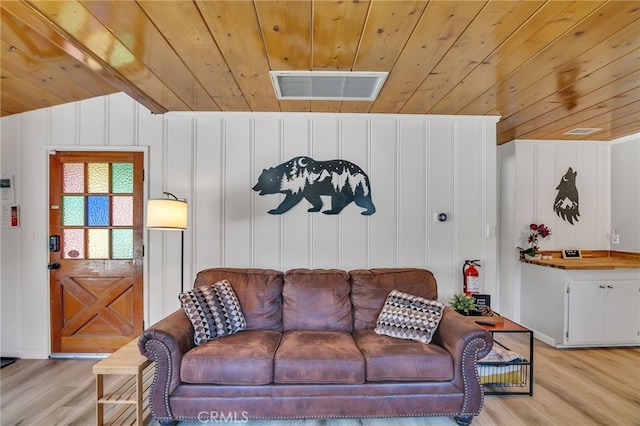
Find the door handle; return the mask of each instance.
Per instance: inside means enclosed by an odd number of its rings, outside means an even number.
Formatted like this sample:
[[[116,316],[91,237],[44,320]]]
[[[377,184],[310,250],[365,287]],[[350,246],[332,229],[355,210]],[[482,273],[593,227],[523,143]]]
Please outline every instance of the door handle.
[[[60,264],[56,262],[57,263],[50,263],[47,268],[49,269],[47,270],[56,270],[60,268]]]

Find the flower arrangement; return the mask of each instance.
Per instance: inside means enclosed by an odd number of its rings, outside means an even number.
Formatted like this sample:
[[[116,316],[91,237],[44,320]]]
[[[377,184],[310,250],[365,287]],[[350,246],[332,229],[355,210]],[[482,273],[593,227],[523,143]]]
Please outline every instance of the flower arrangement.
[[[551,234],[551,230],[543,224],[536,224],[532,223],[529,227],[528,247],[524,248],[518,247],[523,255],[535,256],[539,252],[539,248],[538,243],[539,239],[544,239],[548,238]]]

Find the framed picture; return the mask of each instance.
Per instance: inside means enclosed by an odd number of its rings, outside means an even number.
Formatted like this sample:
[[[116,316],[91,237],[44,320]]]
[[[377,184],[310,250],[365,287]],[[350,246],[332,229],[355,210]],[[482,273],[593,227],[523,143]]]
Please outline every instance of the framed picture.
[[[576,249],[563,249],[562,252],[562,258],[565,259],[580,259],[582,258],[581,251]]]
[[[472,297],[475,299],[476,307],[472,314],[477,316],[481,315],[483,309],[486,307],[490,308],[490,299],[491,301],[490,295],[486,294],[472,294]]]

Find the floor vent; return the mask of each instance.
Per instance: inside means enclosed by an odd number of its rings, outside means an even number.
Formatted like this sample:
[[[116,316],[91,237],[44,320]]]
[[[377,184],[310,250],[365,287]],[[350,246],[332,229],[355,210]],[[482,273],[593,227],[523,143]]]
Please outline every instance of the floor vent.
[[[361,101],[374,101],[379,93],[387,77],[388,72],[324,71],[271,71],[270,73],[277,99],[285,100],[320,100]]]
[[[574,129],[569,131],[563,134],[568,135],[573,135],[582,136],[589,135],[602,130],[602,128],[576,128]]]

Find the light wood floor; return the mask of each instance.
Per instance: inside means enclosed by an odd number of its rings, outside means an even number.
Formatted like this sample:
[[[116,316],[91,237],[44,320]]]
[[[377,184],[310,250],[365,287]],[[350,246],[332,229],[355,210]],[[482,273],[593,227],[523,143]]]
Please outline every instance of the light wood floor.
[[[535,369],[534,396],[486,396],[483,411],[472,423],[477,426],[496,425],[514,426],[521,425],[551,425],[555,426],[592,425],[640,426],[640,348],[586,349],[556,350],[536,340],[534,362]],[[0,426],[12,426],[95,425],[95,406],[94,401],[95,383],[91,368],[95,361],[66,360],[21,360],[0,370]],[[251,426],[375,426],[454,425],[453,419],[444,417],[428,418],[366,419],[288,421],[250,421],[244,424]],[[203,422],[181,422],[181,426],[201,426]],[[153,419],[148,419],[145,425],[158,425]]]

